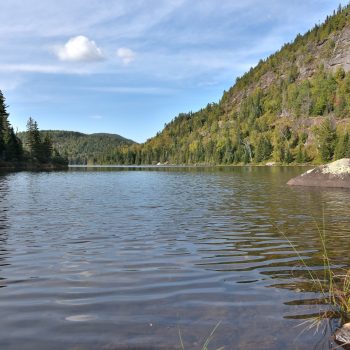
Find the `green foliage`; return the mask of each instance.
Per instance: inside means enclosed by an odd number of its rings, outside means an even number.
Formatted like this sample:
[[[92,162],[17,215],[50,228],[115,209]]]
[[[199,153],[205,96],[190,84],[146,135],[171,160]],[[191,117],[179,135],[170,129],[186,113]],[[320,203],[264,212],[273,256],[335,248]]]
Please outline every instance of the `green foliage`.
[[[332,124],[331,120],[328,118],[324,120],[324,121],[320,126],[317,131],[319,143],[319,153],[321,161],[326,162],[328,162],[332,160],[334,155],[336,138],[336,132],[334,127]]]
[[[7,111],[7,107],[5,102],[5,98],[0,90],[0,166],[6,166],[12,163],[15,164],[19,164],[22,162],[34,161],[40,163],[53,163],[53,151],[51,139],[48,135],[42,139],[36,122],[31,118],[29,118],[27,125],[28,130],[24,141],[24,147],[21,139],[15,133],[8,120],[9,115]],[[55,159],[63,164],[66,164],[66,160],[59,156],[59,154],[55,154]],[[25,146],[27,153],[24,151]]]
[[[270,158],[273,149],[272,145],[270,141],[267,137],[263,136],[259,138],[256,149],[255,154],[255,160],[258,164],[259,163]]]
[[[295,159],[298,164],[302,164],[307,162],[307,156],[305,148],[301,145],[299,145],[297,149],[296,158],[297,159]]]
[[[53,143],[51,137],[48,133],[42,134],[39,130],[37,122],[30,117],[27,123],[27,129],[26,133],[22,134],[25,140],[25,145],[30,157],[30,160],[43,164],[51,163],[55,164],[64,165],[68,164],[68,160],[64,157],[62,157],[58,151],[53,148]]]
[[[0,89],[0,160],[8,162],[13,162],[22,160],[23,154],[23,150],[21,141],[17,137],[15,133],[8,120],[9,115],[7,111],[7,108],[4,96]]]
[[[162,131],[142,145],[121,146],[107,152],[109,155],[100,155],[93,161],[100,162],[127,164],[155,164],[159,163],[190,164],[197,163],[212,164],[260,163],[272,159],[281,163],[303,163],[311,161],[329,161],[346,153],[333,126],[329,124],[329,118],[350,118],[350,73],[346,73],[341,67],[334,71],[325,68],[326,59],[335,54],[337,48],[336,35],[346,26],[350,26],[349,16],[350,6],[339,10],[327,19],[324,24],[316,26],[304,35],[298,35],[294,42],[285,44],[282,49],[265,60],[261,60],[258,65],[238,79],[233,87],[226,91],[218,104],[212,103],[195,113],[181,113],[165,126]],[[325,119],[318,130],[313,130],[311,120],[316,117]]]
[[[349,134],[348,132],[344,132],[346,133],[340,136],[339,135],[336,145],[334,155],[334,157],[336,160],[344,158],[350,158],[350,139]]]
[[[116,148],[133,144],[134,142],[126,139],[118,135],[101,133],[89,135],[77,132],[67,131],[57,131],[49,130],[40,132],[40,137],[45,141],[48,137],[51,142],[52,148],[57,150],[57,152],[67,157],[70,164],[109,164],[122,161],[116,156]],[[19,137],[24,140],[26,139],[26,133],[19,133]],[[130,154],[127,157],[130,162],[138,159],[134,159]]]
[[[344,28],[350,26],[350,5],[339,9],[321,25],[317,25],[303,36],[299,34],[293,42],[285,44],[282,49],[264,60],[237,80],[235,85],[224,93],[219,103],[211,103],[197,112],[181,113],[170,122],[154,137],[139,145],[115,135],[86,135],[78,133],[57,131],[48,131],[49,138],[37,133],[35,123],[31,127],[31,135],[26,143],[33,157],[42,161],[52,158],[53,148],[68,156],[70,163],[79,164],[155,164],[159,163],[186,164],[232,164],[261,163],[272,159],[281,163],[303,163],[313,161],[329,161],[349,154],[348,136],[336,132],[335,127],[341,120],[350,118],[350,74],[341,67],[335,71],[330,68],[330,59],[337,54],[337,39]],[[5,147],[0,139],[0,151]],[[7,119],[5,112],[3,119]]]

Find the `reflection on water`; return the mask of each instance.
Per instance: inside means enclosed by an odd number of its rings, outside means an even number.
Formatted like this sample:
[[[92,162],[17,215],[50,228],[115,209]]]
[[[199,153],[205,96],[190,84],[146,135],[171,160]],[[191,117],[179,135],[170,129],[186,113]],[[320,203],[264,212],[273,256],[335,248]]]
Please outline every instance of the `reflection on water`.
[[[223,345],[227,349],[330,349],[328,329],[326,336],[305,331],[297,325],[318,312],[322,302],[311,288],[308,275],[284,235],[294,244],[307,263],[316,270],[322,267],[321,247],[317,225],[322,225],[324,209],[330,256],[337,265],[350,266],[349,245],[350,221],[350,191],[300,188],[290,188],[285,185],[288,179],[304,170],[299,168],[222,168],[214,169],[111,169],[107,171],[79,169],[60,173],[19,173],[0,176],[0,287],[0,305],[2,317],[0,321],[0,349],[179,349],[178,327],[180,328],[186,348],[199,348],[214,326],[221,321],[212,343],[213,349]]]
[[[6,178],[0,176],[0,288],[6,287],[6,281],[4,277],[2,277],[2,269],[8,265],[7,258],[8,254],[6,245],[8,233],[9,223],[7,219],[8,206],[7,197],[8,187]]]

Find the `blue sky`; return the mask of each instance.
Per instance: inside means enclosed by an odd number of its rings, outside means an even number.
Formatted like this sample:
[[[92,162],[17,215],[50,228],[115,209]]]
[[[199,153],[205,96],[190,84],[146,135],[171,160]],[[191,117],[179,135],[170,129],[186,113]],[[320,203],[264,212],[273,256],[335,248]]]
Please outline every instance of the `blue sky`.
[[[283,43],[290,41],[299,33],[303,33],[315,24],[320,22],[341,3],[345,5],[348,1],[318,0],[220,0],[44,0],[2,0],[0,16],[0,88],[6,96],[12,124],[20,130],[24,130],[29,115],[37,120],[41,129],[75,130],[88,133],[99,132],[117,133],[125,137],[141,142],[152,136],[180,112],[196,111],[210,102],[217,102],[225,89],[233,85],[236,77],[241,75],[259,61],[280,48]]]

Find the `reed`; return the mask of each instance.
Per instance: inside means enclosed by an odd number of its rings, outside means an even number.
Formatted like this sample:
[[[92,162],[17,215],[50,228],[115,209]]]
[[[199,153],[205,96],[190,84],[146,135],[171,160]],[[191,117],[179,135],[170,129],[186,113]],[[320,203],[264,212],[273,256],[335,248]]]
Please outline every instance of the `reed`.
[[[218,322],[209,335],[205,340],[200,350],[208,350],[209,345],[214,336],[215,333],[218,327],[220,326],[221,322],[222,321]],[[180,328],[178,328],[179,339],[181,350],[185,350],[184,342],[183,341],[182,334]],[[224,347],[219,347],[221,348],[217,348],[216,350],[224,350]]]
[[[321,293],[323,299],[330,308],[328,312],[320,313],[320,319],[334,317],[338,317],[341,319],[342,323],[349,322],[350,318],[350,269],[340,268],[332,263],[329,254],[327,246],[327,237],[326,232],[325,217],[323,212],[322,229],[315,219],[315,224],[319,234],[321,245],[321,249],[323,264],[323,273],[321,278],[313,271],[302,256],[293,242],[288,238],[284,232],[277,228],[279,232],[290,245],[298,257],[301,263],[305,268],[310,278],[314,289]],[[311,326],[318,326],[318,319],[311,322]]]

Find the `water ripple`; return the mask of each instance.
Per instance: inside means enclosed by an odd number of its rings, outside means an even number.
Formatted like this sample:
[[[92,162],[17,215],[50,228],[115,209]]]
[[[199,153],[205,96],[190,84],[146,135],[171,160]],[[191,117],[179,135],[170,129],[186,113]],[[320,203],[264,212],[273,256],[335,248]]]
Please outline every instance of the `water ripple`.
[[[233,168],[229,169],[205,169],[114,171],[74,171],[59,173],[21,173],[0,175],[0,305],[2,313],[0,324],[0,348],[13,350],[38,349],[179,349],[178,329],[181,329],[186,348],[198,348],[216,324],[221,321],[212,344],[213,348],[225,345],[227,349],[296,349],[329,348],[327,337],[320,340],[312,333],[301,333],[295,326],[316,314],[324,303],[312,289],[307,271],[285,237],[292,242],[315,273],[322,273],[322,256],[318,230],[315,223],[322,224],[325,206],[329,253],[334,262],[342,266],[350,266],[349,246],[350,222],[350,191],[293,189],[284,185],[288,179],[301,171],[297,168]]]

